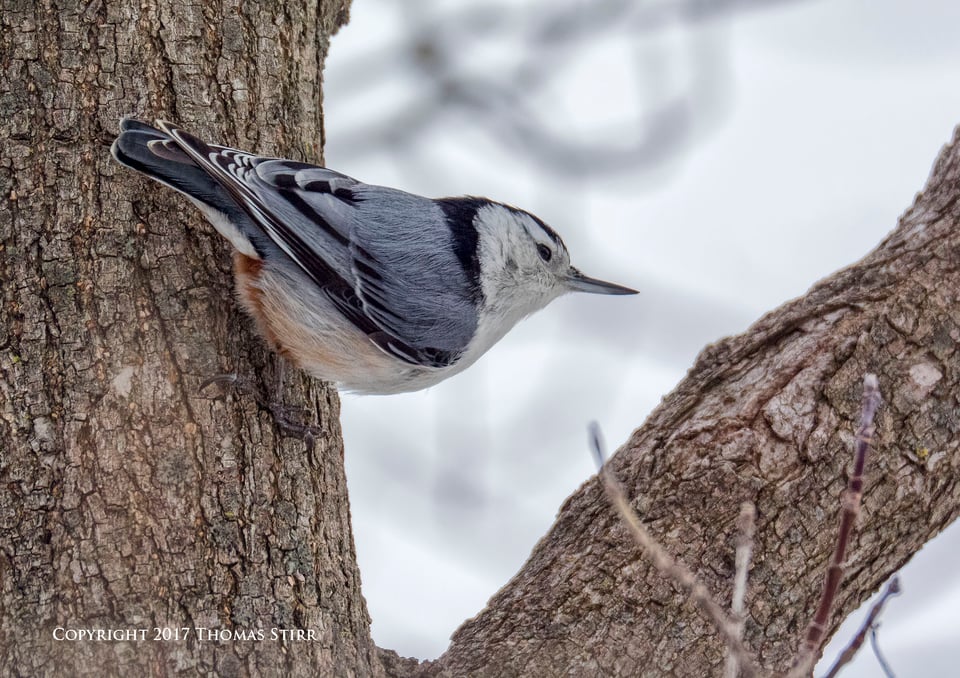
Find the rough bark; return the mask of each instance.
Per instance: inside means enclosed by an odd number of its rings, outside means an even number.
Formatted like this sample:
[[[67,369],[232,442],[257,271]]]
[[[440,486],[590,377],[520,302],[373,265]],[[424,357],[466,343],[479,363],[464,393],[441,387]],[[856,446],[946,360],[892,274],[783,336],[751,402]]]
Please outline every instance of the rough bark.
[[[733,576],[734,528],[741,501],[754,501],[759,513],[747,605],[746,640],[766,670],[785,671],[813,612],[832,549],[866,371],[877,374],[886,400],[880,412],[875,452],[869,461],[860,523],[848,549],[848,565],[829,632],[960,512],[960,354],[960,130],[936,162],[927,186],[893,232],[862,261],[820,282],[805,295],[764,316],[745,333],[705,348],[688,375],[610,461],[650,531],[680,560],[694,569],[723,602],[729,600]],[[633,545],[594,477],[563,504],[555,524],[520,571],[480,613],[455,632],[450,649],[435,662],[394,666],[397,676],[721,675],[723,649],[710,625],[684,601],[685,595],[659,575]]]
[[[254,336],[232,297],[229,248],[184,200],[110,161],[108,147],[122,115],[169,118],[213,139],[297,158],[319,160],[322,144],[321,71],[330,36],[346,19],[345,2],[207,0],[192,4],[164,0],[2,1],[0,17],[0,465],[0,673],[7,675],[199,675],[373,675],[383,673],[370,636],[350,529],[335,391],[287,370],[285,400],[309,405],[305,416],[324,429],[311,456],[300,441],[279,438],[272,419],[245,393],[199,393],[202,379],[235,370],[269,393],[276,383],[276,361]],[[145,631],[133,642],[57,641],[55,628]],[[196,628],[265,630],[263,642],[201,640]],[[272,642],[272,628],[311,631],[316,642]],[[187,627],[187,640],[154,640],[157,630]]]

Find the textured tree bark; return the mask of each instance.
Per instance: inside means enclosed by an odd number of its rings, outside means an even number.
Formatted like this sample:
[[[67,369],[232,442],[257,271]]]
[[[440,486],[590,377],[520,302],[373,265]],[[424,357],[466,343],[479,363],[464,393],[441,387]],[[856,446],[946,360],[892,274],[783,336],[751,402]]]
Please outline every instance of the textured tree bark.
[[[745,333],[706,348],[686,377],[610,462],[649,529],[677,558],[695,570],[720,601],[729,601],[733,577],[734,527],[741,501],[753,501],[759,511],[745,637],[766,670],[786,670],[815,606],[836,536],[836,523],[858,417],[864,372],[877,373],[886,402],[880,411],[875,451],[868,464],[861,520],[849,548],[848,566],[829,631],[960,513],[960,354],[960,131],[937,161],[927,186],[890,235],[862,261],[822,281],[804,295],[760,319]],[[656,572],[631,542],[595,477],[565,502],[552,529],[538,544],[522,570],[491,600],[487,608],[456,631],[450,649],[435,662],[397,664],[389,669],[396,676],[721,675],[723,648],[711,626],[685,602],[685,595]]]
[[[321,72],[329,37],[346,19],[346,1],[199,2],[94,0],[2,0],[0,21],[0,257],[0,673],[7,675],[382,675],[370,634],[368,614],[360,592],[343,471],[337,397],[333,389],[287,371],[286,402],[310,404],[306,415],[323,430],[310,456],[301,441],[279,439],[272,418],[243,393],[198,393],[203,378],[235,370],[268,391],[276,385],[276,361],[255,337],[232,297],[229,248],[185,201],[111,162],[108,150],[121,116],[166,117],[213,139],[297,158],[319,160],[322,146]],[[198,628],[265,631],[263,642],[198,638]],[[81,630],[133,632],[134,641],[68,639]],[[272,641],[273,628],[312,632],[315,642]]]

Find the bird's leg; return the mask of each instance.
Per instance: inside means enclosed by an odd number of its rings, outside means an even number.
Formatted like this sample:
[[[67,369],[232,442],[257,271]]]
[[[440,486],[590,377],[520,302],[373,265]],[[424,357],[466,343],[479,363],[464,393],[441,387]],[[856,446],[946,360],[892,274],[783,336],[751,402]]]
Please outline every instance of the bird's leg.
[[[217,374],[204,380],[198,388],[198,392],[201,393],[210,386],[215,383],[225,387],[231,386],[245,393],[253,394],[256,389],[245,379],[235,372],[231,373],[227,373]]]
[[[315,439],[320,432],[319,428],[303,422],[307,415],[307,409],[299,406],[288,406],[283,401],[283,394],[287,361],[281,354],[277,358],[276,398],[266,405],[274,419],[280,427],[292,436],[303,440],[309,452],[313,450]]]
[[[306,415],[305,407],[287,406],[282,402],[284,359],[279,358],[276,398],[271,399],[264,394],[262,390],[245,378],[236,373],[219,374],[202,381],[198,392],[202,392],[215,382],[225,388],[232,387],[245,394],[252,396],[258,405],[269,412],[277,426],[285,435],[303,440],[308,450],[312,452],[316,437],[320,432],[319,428],[301,421]]]

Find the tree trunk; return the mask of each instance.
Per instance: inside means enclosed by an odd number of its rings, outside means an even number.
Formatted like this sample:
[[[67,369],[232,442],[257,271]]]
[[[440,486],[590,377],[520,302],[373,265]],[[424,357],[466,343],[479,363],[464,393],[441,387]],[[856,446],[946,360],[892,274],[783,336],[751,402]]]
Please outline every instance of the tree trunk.
[[[747,603],[746,641],[766,670],[786,670],[813,611],[836,538],[836,523],[859,415],[863,374],[877,373],[885,401],[879,415],[875,450],[868,463],[862,513],[848,551],[847,570],[828,633],[960,512],[960,353],[960,128],[951,144],[942,151],[924,191],[901,219],[898,228],[862,261],[825,279],[801,297],[764,316],[744,334],[707,347],[684,379],[610,462],[647,527],[672,554],[695,571],[720,601],[729,601],[733,577],[734,528],[741,501],[754,501],[759,514]],[[653,569],[631,540],[594,477],[563,504],[556,522],[518,574],[492,598],[487,608],[456,631],[449,650],[435,662],[400,667],[394,675],[463,676],[721,675],[723,648],[711,626],[685,602],[685,595]]]
[[[170,118],[202,135],[259,151],[318,161],[322,147],[321,72],[330,36],[346,19],[346,3],[295,0],[249,3],[215,0],[192,4],[163,0],[3,1],[0,17],[0,276],[3,280],[0,313],[0,653],[3,675],[169,675],[382,675],[359,585],[343,471],[337,396],[332,388],[288,371],[285,400],[309,406],[305,415],[323,430],[312,455],[299,440],[280,440],[271,417],[246,393],[199,393],[202,379],[234,370],[268,392],[275,388],[277,363],[256,337],[232,298],[229,247],[184,200],[112,162],[108,150],[121,115]],[[264,641],[225,640],[221,630],[264,631]],[[113,630],[132,634],[133,640],[91,640],[79,633]],[[316,640],[273,640],[271,629],[298,629]]]
[[[437,661],[419,664],[373,648],[353,550],[334,390],[288,370],[283,397],[323,430],[311,454],[300,441],[279,438],[273,419],[244,392],[199,393],[204,378],[235,371],[269,393],[277,382],[277,362],[255,337],[231,296],[228,245],[183,200],[110,162],[107,149],[122,115],[169,118],[202,135],[264,152],[317,161],[322,147],[321,71],[328,38],[347,17],[340,3],[174,3],[169,0],[66,2],[3,0],[0,39],[0,475],[0,664],[4,674],[437,675],[703,675],[717,672],[723,651],[711,628],[639,553],[593,479],[569,499],[522,571],[455,635],[450,650]],[[942,154],[925,192],[875,252],[764,318],[745,334],[708,347],[686,378],[611,461],[650,530],[724,601],[732,580],[732,530],[742,500],[755,501],[759,515],[745,638],[766,669],[784,669],[810,616],[830,554],[864,371],[877,372],[886,400],[867,477],[866,496],[833,626],[957,515],[960,500],[957,404],[960,325],[960,141]],[[302,632],[274,641],[271,629]],[[81,634],[121,632],[101,641]]]

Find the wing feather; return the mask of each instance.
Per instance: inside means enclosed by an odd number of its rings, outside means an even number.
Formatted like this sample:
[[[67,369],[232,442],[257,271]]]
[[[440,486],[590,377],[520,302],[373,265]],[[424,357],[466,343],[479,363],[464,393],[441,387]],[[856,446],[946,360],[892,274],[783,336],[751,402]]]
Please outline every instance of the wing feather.
[[[383,351],[411,365],[441,368],[457,362],[476,331],[476,281],[470,279],[454,252],[450,228],[441,209],[434,201],[393,189],[368,186],[332,170],[290,160],[260,157],[232,148],[208,144],[163,121],[159,125],[193,161],[219,182],[272,240],[293,261],[325,292],[337,309]]]

